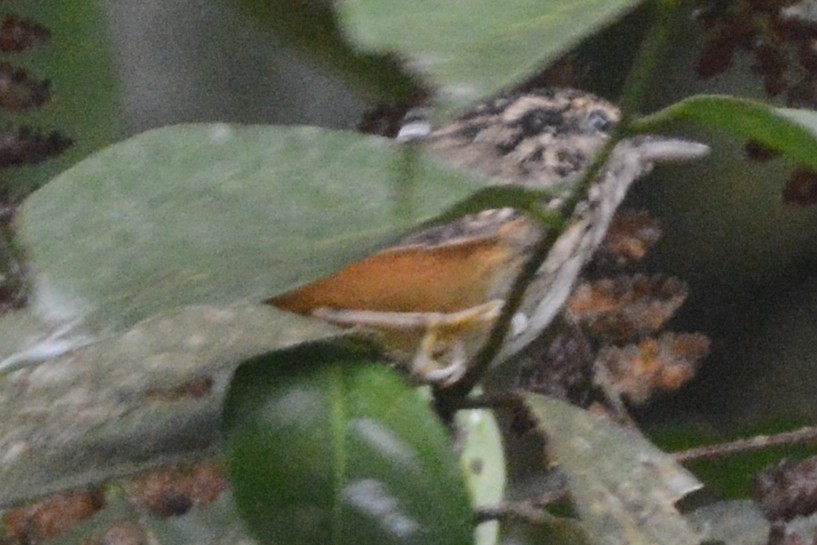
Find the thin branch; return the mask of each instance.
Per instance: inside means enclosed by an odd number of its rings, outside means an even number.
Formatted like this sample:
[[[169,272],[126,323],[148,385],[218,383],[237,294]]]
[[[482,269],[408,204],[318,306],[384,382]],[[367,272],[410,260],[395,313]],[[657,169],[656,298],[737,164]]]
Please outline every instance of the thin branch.
[[[478,508],[475,514],[478,523],[494,520],[520,520],[535,524],[540,524],[547,521],[549,517],[544,508],[551,504],[566,500],[568,496],[567,488],[561,488],[543,494],[537,498],[518,501],[506,501],[490,506]]]
[[[521,406],[521,400],[516,394],[510,393],[505,394],[479,395],[471,396],[458,400],[455,405],[451,405],[453,410],[484,409],[512,409]]]
[[[621,126],[626,127],[634,113],[638,112],[649,90],[653,77],[656,73],[668,47],[674,26],[675,19],[679,15],[683,2],[679,0],[653,0],[647,4],[651,11],[653,21],[649,28],[626,80],[620,97],[619,104],[622,113]]]
[[[713,460],[775,447],[788,447],[800,444],[811,443],[817,443],[817,427],[805,427],[798,430],[771,435],[760,435],[750,438],[714,445],[694,448],[674,453],[673,455],[678,462],[682,463],[701,460]]]

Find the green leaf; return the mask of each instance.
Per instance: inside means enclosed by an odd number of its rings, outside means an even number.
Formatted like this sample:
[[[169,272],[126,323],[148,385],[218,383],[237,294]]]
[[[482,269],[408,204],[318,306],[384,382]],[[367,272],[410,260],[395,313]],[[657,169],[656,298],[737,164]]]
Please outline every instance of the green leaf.
[[[363,47],[377,52],[394,51],[406,56],[412,65],[429,76],[433,83],[440,87],[440,98],[444,105],[459,106],[484,96],[491,95],[523,79],[586,37],[639,3],[632,0],[508,0],[501,2],[482,0],[443,2],[428,0],[405,2],[398,0],[344,0],[340,5],[340,21],[346,27],[348,36]]]
[[[180,125],[149,131],[104,150],[68,170],[28,199],[21,208],[18,233],[35,272],[37,303],[44,315],[65,319],[84,316],[93,330],[119,330],[161,310],[189,304],[218,304],[263,300],[314,279],[366,255],[414,225],[432,217],[481,187],[481,181],[438,165],[389,140],[350,133],[309,128],[217,125]]]
[[[382,365],[373,364],[369,355],[328,344],[312,344],[273,353],[238,368],[223,413],[229,472],[239,510],[261,543],[311,544],[408,543],[463,544],[471,542],[472,520],[467,494],[447,433],[419,393]]]
[[[641,133],[655,132],[668,122],[681,120],[688,121],[710,128],[723,131],[736,138],[755,141],[784,155],[798,163],[817,170],[817,112],[810,110],[801,110],[778,108],[759,102],[746,99],[727,96],[701,95],[682,100],[660,111],[633,122],[631,129]]]
[[[535,394],[524,394],[523,398],[541,430],[547,434],[548,444],[562,470],[567,476],[571,497],[589,535],[594,542],[628,545],[697,545],[701,540],[674,507],[674,503],[685,495],[701,486],[696,479],[669,456],[635,433],[599,419],[588,412],[554,399]]]

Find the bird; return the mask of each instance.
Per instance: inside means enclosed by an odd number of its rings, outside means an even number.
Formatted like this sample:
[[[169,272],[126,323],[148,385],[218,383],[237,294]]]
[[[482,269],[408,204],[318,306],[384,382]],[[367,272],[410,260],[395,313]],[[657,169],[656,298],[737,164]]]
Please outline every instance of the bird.
[[[502,311],[508,292],[543,231],[541,223],[513,207],[484,210],[408,235],[394,245],[338,271],[266,301],[281,309],[315,317],[340,326],[377,331],[395,360],[408,362],[410,374],[422,381],[450,385],[462,377],[469,362]],[[469,108],[438,129],[432,131],[423,117],[408,120],[396,138],[399,142],[416,144],[421,151],[452,166],[489,178],[491,183],[549,192],[541,205],[545,210],[558,211],[575,186],[575,182],[607,141],[622,115],[616,105],[589,92],[565,88],[547,88],[492,97]],[[561,309],[581,271],[602,240],[613,215],[634,179],[649,171],[655,161],[692,159],[707,153],[707,146],[695,142],[665,137],[639,137],[619,142],[607,163],[574,210],[567,212],[567,227],[556,240],[530,286],[498,358],[509,359],[544,330]]]

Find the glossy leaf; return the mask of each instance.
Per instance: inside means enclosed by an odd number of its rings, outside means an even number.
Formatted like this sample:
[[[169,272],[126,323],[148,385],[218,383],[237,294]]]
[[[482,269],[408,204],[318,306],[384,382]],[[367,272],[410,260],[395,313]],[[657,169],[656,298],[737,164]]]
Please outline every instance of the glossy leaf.
[[[35,302],[42,314],[61,321],[84,316],[96,331],[124,328],[158,311],[187,304],[220,304],[241,301],[260,301],[336,269],[364,255],[419,222],[431,218],[478,188],[481,182],[428,161],[385,139],[322,129],[263,126],[213,125],[180,125],[147,132],[104,150],[68,170],[27,200],[19,213],[19,234],[36,275]]]
[[[458,106],[497,92],[522,80],[583,38],[639,3],[632,0],[508,0],[501,2],[478,0],[452,2],[383,0],[345,0],[339,4],[340,19],[351,39],[367,49],[380,52],[394,51],[408,59],[411,66],[429,77],[434,84],[439,86],[443,104]]]
[[[629,545],[697,545],[701,540],[674,507],[674,503],[685,495],[701,486],[696,479],[669,456],[636,434],[593,416],[588,412],[558,400],[535,394],[525,394],[523,398],[538,426],[547,436],[549,446],[559,466],[567,476],[571,497],[591,539],[601,543]]]
[[[810,110],[803,110],[776,108],[766,104],[741,98],[727,96],[703,95],[688,98],[634,122],[632,127],[635,131],[646,133],[658,130],[666,123],[679,120],[688,121],[713,129],[723,131],[738,139],[754,141],[782,154],[793,161],[817,170],[817,112]]]
[[[238,369],[225,405],[224,422],[229,471],[239,509],[260,542],[272,544],[311,544],[408,543],[464,544],[471,542],[472,519],[465,487],[446,431],[420,395],[386,367],[372,363],[371,355],[329,344],[311,344],[269,354]]]

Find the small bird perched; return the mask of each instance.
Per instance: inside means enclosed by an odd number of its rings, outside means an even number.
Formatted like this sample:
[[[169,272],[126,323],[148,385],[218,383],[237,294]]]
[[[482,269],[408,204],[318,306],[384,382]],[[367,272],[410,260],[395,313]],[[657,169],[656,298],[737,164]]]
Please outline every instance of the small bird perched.
[[[543,231],[541,225],[517,210],[507,208],[487,210],[409,236],[393,246],[339,271],[268,301],[279,308],[322,318],[339,325],[376,329],[385,335],[386,345],[400,358],[410,356],[412,374],[426,380],[453,383],[462,375],[470,358],[501,311],[507,292]],[[555,191],[554,196],[542,206],[557,211],[571,187],[567,182],[581,174],[605,142],[621,114],[614,105],[589,93],[570,89],[545,89],[523,94],[502,96],[477,104],[440,129],[426,134],[417,123],[404,127],[397,139],[417,141],[423,150],[452,165],[490,177],[497,184]],[[546,328],[564,303],[581,270],[603,238],[613,214],[633,181],[651,169],[654,161],[692,159],[707,153],[706,145],[674,139],[645,137],[619,143],[586,196],[572,212],[568,227],[556,241],[528,291],[499,359],[505,359],[520,351]]]

